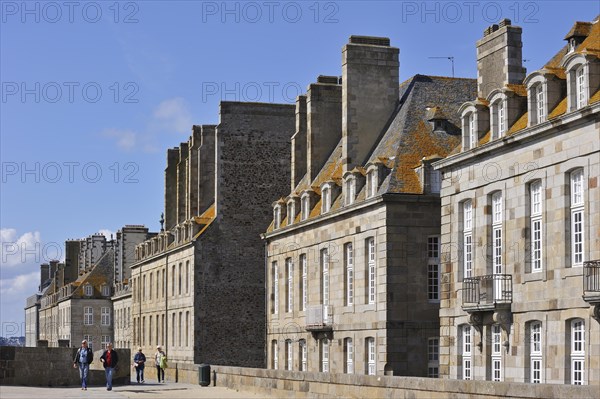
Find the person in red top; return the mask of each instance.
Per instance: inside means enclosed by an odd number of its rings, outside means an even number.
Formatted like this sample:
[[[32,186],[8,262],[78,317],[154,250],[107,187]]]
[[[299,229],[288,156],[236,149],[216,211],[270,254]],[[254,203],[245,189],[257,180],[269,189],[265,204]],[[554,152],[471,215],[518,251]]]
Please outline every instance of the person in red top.
[[[99,360],[103,363],[105,370],[107,385],[107,390],[112,390],[112,378],[113,372],[116,367],[118,363],[118,356],[117,352],[113,350],[113,346],[111,342],[107,344],[107,349],[105,350]]]

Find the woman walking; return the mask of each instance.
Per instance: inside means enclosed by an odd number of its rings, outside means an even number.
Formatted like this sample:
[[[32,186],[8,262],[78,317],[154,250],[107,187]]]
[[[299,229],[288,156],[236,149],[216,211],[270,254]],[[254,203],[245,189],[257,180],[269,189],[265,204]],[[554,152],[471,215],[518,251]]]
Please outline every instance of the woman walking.
[[[144,383],[144,371],[146,358],[142,351],[142,347],[138,347],[138,352],[135,354],[134,359],[134,366],[136,370],[136,377],[138,384],[140,383]]]
[[[157,346],[157,351],[155,354],[155,363],[157,371],[157,377],[159,384],[162,381],[164,384],[164,370],[166,367],[166,363],[167,357],[166,353],[162,350],[161,345]]]

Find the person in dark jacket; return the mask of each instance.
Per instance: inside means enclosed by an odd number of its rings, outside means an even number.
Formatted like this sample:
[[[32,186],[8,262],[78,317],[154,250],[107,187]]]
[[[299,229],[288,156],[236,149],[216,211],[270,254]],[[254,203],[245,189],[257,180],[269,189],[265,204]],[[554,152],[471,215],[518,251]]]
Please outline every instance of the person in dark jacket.
[[[89,348],[86,340],[82,340],[81,348],[79,348],[73,361],[73,368],[77,368],[79,366],[80,377],[82,390],[87,390],[87,384],[89,372],[89,366],[93,359],[93,351]]]
[[[134,357],[134,366],[136,370],[136,378],[138,383],[144,383],[144,370],[146,359],[145,355],[143,354],[142,349],[143,348],[139,347],[137,352]]]
[[[105,370],[107,385],[107,389],[108,391],[112,390],[112,377],[114,369],[117,367],[118,361],[118,356],[117,352],[113,350],[113,346],[111,342],[107,344],[107,349],[105,350],[99,360],[103,363]]]

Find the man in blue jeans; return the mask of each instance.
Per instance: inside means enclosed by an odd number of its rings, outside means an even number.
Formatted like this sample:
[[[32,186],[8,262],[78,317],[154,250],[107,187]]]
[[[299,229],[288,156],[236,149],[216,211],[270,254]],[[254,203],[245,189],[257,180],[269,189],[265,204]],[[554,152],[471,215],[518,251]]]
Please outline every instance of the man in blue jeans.
[[[118,356],[117,352],[113,350],[113,346],[111,342],[107,344],[107,349],[105,350],[99,360],[103,363],[105,370],[107,385],[107,390],[110,391],[112,390],[112,378],[113,372],[116,367],[118,363]]]
[[[93,351],[89,348],[86,340],[83,339],[81,348],[79,348],[73,361],[73,367],[76,368],[79,364],[79,369],[81,382],[82,386],[81,390],[87,390],[87,383],[89,372],[89,366],[93,359]]]

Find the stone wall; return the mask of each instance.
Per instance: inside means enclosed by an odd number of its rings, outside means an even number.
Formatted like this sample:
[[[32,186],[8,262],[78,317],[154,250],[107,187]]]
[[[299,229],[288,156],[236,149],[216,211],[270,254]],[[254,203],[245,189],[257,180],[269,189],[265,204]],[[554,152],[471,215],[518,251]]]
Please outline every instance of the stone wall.
[[[56,386],[80,386],[80,382],[78,369],[73,368],[72,363],[78,348],[44,348],[38,347],[34,348],[1,346],[0,351],[0,385],[15,385],[51,387]],[[130,383],[131,360],[131,354],[129,349],[116,349],[119,355],[120,361],[113,377],[113,385],[124,385]],[[99,359],[103,351],[94,351],[94,360],[90,366],[89,386],[104,386],[106,381],[103,367]]]
[[[281,398],[334,398],[338,397],[351,398],[389,398],[393,397],[420,398],[529,398],[596,398],[598,387],[584,386],[514,383],[481,381],[448,380],[413,377],[377,376],[317,373],[218,366],[211,366],[211,386],[204,388],[209,391],[213,385],[212,372],[216,370],[216,385],[232,389]],[[198,384],[198,365],[177,365],[167,370],[167,380],[182,382],[194,384]]]

